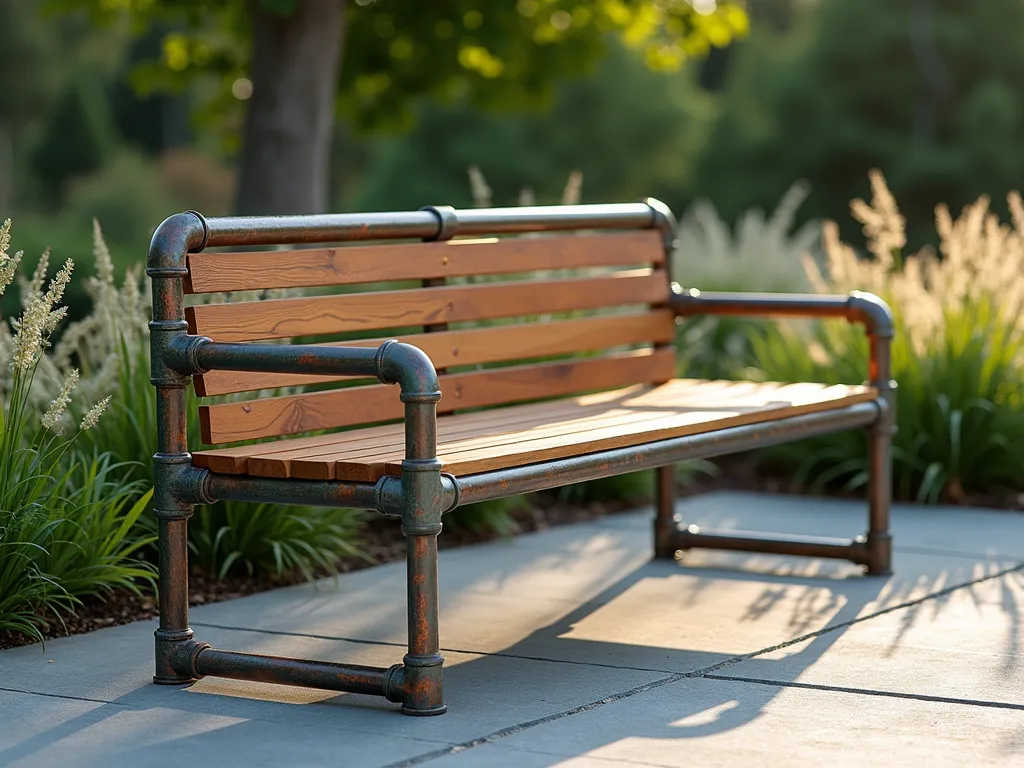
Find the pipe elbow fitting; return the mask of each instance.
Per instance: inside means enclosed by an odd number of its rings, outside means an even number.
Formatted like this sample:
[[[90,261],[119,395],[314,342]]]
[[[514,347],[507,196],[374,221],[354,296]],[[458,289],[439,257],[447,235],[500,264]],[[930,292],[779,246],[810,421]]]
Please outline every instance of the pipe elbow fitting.
[[[147,259],[147,274],[152,277],[157,276],[169,277],[187,275],[185,260],[187,253],[201,251],[205,246],[209,237],[209,225],[202,215],[193,210],[169,216],[157,227],[152,238]]]
[[[892,338],[894,334],[895,324],[892,311],[885,301],[876,295],[868,292],[852,291],[847,301],[847,316],[850,321],[863,324],[870,335],[885,338]]]
[[[666,251],[670,252],[676,248],[676,229],[677,223],[674,215],[669,207],[661,201],[651,196],[640,200],[652,210],[652,225],[661,231]]]
[[[384,383],[398,383],[401,389],[401,398],[403,402],[429,401],[436,402],[441,398],[437,373],[431,360],[423,351],[412,345],[391,340],[379,346],[376,356],[377,377]]]

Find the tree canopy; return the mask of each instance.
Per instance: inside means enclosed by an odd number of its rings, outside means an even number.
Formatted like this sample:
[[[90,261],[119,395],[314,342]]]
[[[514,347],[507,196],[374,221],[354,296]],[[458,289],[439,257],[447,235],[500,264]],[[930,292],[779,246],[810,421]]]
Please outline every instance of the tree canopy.
[[[944,201],[956,209],[985,192],[998,202],[1024,178],[1024,159],[1019,150],[1024,138],[1024,51],[1018,38],[1024,25],[1024,4],[1018,0],[920,0],[914,3],[894,3],[889,0],[833,1],[804,12],[790,33],[776,40],[762,28],[736,51],[720,118],[701,160],[693,192],[712,199],[729,219],[752,205],[770,207],[796,178],[809,180],[812,190],[804,213],[839,218],[851,235],[857,231],[847,214],[849,200],[867,194],[867,170],[881,167],[908,220],[912,245],[934,238],[933,206]]]
[[[511,109],[546,101],[558,80],[590,72],[607,52],[609,37],[617,34],[628,46],[642,49],[645,62],[654,70],[674,71],[747,33],[748,21],[742,0],[456,0],[356,0],[347,2],[341,72],[337,87],[337,109],[358,129],[368,130],[409,125],[414,100],[427,95],[445,101],[465,100],[487,108]],[[180,89],[200,78],[208,83],[201,115],[220,117],[249,95],[248,75],[253,51],[249,15],[254,5],[288,18],[302,0],[50,0],[50,9],[87,11],[99,24],[128,18],[138,34],[155,28],[164,30],[161,57],[137,68],[133,80],[139,90]]]

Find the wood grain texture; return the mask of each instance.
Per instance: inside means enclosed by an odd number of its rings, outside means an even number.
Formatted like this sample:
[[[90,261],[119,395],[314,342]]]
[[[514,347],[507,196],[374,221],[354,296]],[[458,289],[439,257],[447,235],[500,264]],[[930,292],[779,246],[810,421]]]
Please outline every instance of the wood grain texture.
[[[337,446],[355,441],[373,440],[376,445],[400,448],[404,443],[404,423],[392,423],[375,427],[364,427],[330,434],[270,441],[256,445],[222,447],[196,452],[193,456],[193,463],[197,466],[228,474],[249,474],[273,477],[289,477],[289,460],[333,452]],[[629,396],[640,390],[645,385],[635,385],[628,388],[578,397],[514,406],[517,423],[531,424],[560,418],[562,414],[578,414],[584,409],[597,409],[618,398]],[[499,428],[507,424],[509,418],[506,407],[456,415],[440,414],[437,421],[438,439],[460,436],[469,431]]]
[[[613,307],[634,304],[654,304],[667,302],[670,286],[662,270],[649,271],[641,270],[596,277],[542,281],[518,281],[261,301],[202,305],[186,308],[190,333],[204,335],[216,341],[235,342],[352,332],[371,332],[383,329]]]
[[[400,336],[398,340],[417,346],[429,356],[437,369],[600,350],[630,344],[671,342],[675,334],[674,316],[671,310],[656,310],[651,312],[591,317],[554,322],[498,326]],[[213,371],[194,378],[196,392],[200,397],[338,381],[348,377],[226,371]],[[330,343],[323,346],[377,347],[387,338],[381,337],[367,340]]]
[[[552,402],[506,407],[490,411],[439,418],[438,453],[447,473],[465,475],[739,426],[838,408],[875,399],[878,394],[870,387],[809,384],[738,383],[678,379],[653,387],[638,387]],[[250,475],[373,482],[383,474],[399,474],[403,450],[401,424],[325,436],[199,453],[193,458],[197,465],[215,467],[209,458],[228,455],[237,461],[245,453]]]
[[[660,265],[665,259],[659,231],[645,230],[635,232],[474,241],[456,241],[243,253],[207,253],[189,254],[186,294],[323,286],[440,278],[603,266]]]
[[[581,392],[614,389],[632,384],[670,379],[675,367],[675,350],[667,348],[614,354],[594,358],[444,375],[440,377],[442,397],[437,410],[441,412],[538,399],[553,398]],[[372,385],[337,390],[199,407],[202,438],[207,445],[393,420],[402,417],[402,407],[397,389],[390,385]]]

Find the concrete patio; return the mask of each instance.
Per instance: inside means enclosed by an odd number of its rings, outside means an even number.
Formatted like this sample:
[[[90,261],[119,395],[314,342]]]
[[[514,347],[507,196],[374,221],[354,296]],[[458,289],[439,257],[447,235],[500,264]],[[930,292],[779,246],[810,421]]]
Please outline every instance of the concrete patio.
[[[853,565],[791,558],[704,552],[687,554],[682,563],[651,563],[649,511],[441,553],[441,640],[449,668],[445,683],[450,713],[440,718],[406,718],[377,698],[207,678],[188,688],[152,686],[152,621],[0,653],[0,765],[37,766],[307,766],[753,766],[834,765],[939,766],[1024,765],[1024,660],[1021,649],[1024,596],[1024,518],[1019,513],[906,507],[895,510],[895,576],[866,579]],[[319,584],[285,589],[192,610],[197,638],[233,650],[385,665],[400,659],[404,637],[404,566],[396,562]],[[862,504],[800,498],[716,493],[680,503],[685,521],[718,527],[847,536],[863,529]]]

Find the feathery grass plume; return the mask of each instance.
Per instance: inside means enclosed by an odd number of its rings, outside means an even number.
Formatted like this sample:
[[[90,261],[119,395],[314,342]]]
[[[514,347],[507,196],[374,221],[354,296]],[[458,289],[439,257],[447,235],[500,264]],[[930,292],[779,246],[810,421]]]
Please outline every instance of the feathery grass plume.
[[[892,350],[893,376],[898,381],[893,476],[896,495],[921,501],[969,502],[971,493],[1017,492],[1024,484],[1024,377],[1024,205],[1016,192],[1008,196],[1011,224],[1001,223],[984,195],[955,217],[944,204],[934,211],[942,258],[929,246],[905,257],[905,221],[880,172],[871,172],[871,202],[854,201],[850,209],[864,228],[870,259],[841,241],[836,224],[828,223],[822,232],[826,258],[824,270],[807,263],[808,277],[815,290],[826,294],[865,290],[881,295],[895,311],[896,333]],[[786,323],[774,326],[755,341],[760,379],[849,383],[861,380],[867,347],[862,330],[839,323]],[[798,479],[814,478],[817,485],[843,481],[852,488],[866,481],[864,435],[847,432],[772,451],[777,459],[792,462]]]
[[[66,314],[66,308],[54,306],[62,297],[65,289],[69,282],[74,265],[72,259],[68,260],[51,281],[45,293],[41,290],[45,280],[48,258],[48,252],[43,255],[28,287],[28,291],[23,302],[25,308],[21,317],[17,322],[11,358],[11,369],[25,373],[36,364],[49,342],[49,336]]]
[[[492,189],[488,184],[482,172],[478,166],[472,165],[468,169],[470,188],[473,200],[474,206],[478,208],[486,208],[492,206]]]
[[[709,201],[698,201],[684,213],[677,231],[678,246],[672,256],[673,276],[686,287],[704,290],[783,292],[805,292],[811,288],[802,262],[814,269],[821,256],[812,255],[819,250],[819,224],[814,221],[795,227],[797,212],[810,192],[807,184],[797,182],[788,189],[769,216],[759,209],[747,210],[732,227],[723,220]],[[681,358],[686,375],[704,378],[732,377],[739,361],[741,366],[751,362],[753,355],[751,342],[761,325],[759,320],[746,318],[698,316],[682,319],[679,332]]]
[[[95,427],[104,411],[105,411],[111,400],[111,396],[107,396],[95,404],[86,414],[83,418],[80,424],[80,429],[85,431]]]
[[[581,197],[583,178],[582,171],[575,170],[570,173],[562,193],[561,202],[564,205],[577,205],[581,202]]]
[[[685,212],[679,224],[677,236],[678,247],[673,255],[673,275],[687,287],[705,290],[733,290],[801,292],[810,288],[801,260],[818,250],[820,224],[814,220],[795,228],[798,210],[809,194],[809,185],[797,183],[789,188],[769,216],[759,209],[752,209],[744,213],[732,227],[720,217],[714,206],[708,201],[698,201]]]
[[[67,409],[71,402],[71,393],[78,382],[79,375],[77,369],[71,369],[66,378],[57,397],[52,400],[49,407],[41,419],[42,427],[60,433],[60,424]]]
[[[10,233],[12,225],[11,219],[6,219],[0,227],[0,297],[4,294],[5,290],[13,281],[23,255],[22,251],[16,252],[13,256],[9,256],[10,240]]]
[[[154,538],[137,524],[151,496],[142,483],[129,480],[116,462],[101,451],[82,451],[80,431],[68,439],[55,436],[68,416],[79,374],[73,366],[61,373],[46,350],[50,336],[66,312],[58,305],[70,281],[74,263],[69,260],[45,288],[50,254],[44,253],[29,281],[18,281],[23,288],[21,317],[0,325],[0,361],[9,365],[12,373],[0,379],[0,630],[14,631],[42,639],[42,628],[74,609],[84,595],[97,595],[117,587],[139,592],[138,581],[152,581],[153,568],[137,559],[136,552]],[[0,227],[0,272],[7,284],[16,278],[13,261],[8,258],[10,224]],[[86,415],[93,423],[105,402]],[[51,400],[44,392],[58,392]]]

